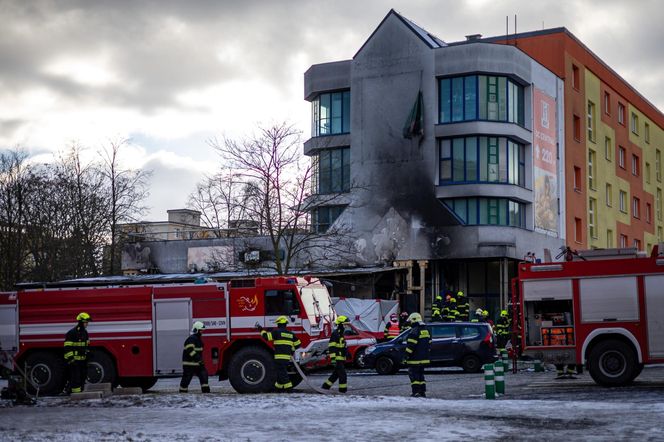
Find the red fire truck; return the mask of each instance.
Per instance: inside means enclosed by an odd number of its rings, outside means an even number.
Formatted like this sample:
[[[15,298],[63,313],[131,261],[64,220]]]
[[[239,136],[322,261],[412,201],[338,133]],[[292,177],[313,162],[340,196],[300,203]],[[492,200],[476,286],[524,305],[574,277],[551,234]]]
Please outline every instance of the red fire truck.
[[[651,256],[640,255],[635,249],[611,249],[580,252],[575,256],[568,254],[569,261],[537,264],[521,262],[518,266],[518,277],[512,281],[512,304],[513,330],[512,340],[523,354],[554,364],[584,364],[596,383],[606,386],[618,386],[628,384],[639,375],[645,364],[664,363],[664,256],[659,255],[656,245]]]
[[[16,292],[0,293],[0,350],[12,353],[19,368],[27,367],[28,375],[43,394],[56,394],[62,391],[67,378],[62,347],[65,333],[75,325],[76,315],[83,310],[93,317],[88,327],[91,350],[88,371],[89,383],[105,382],[148,389],[161,377],[174,377],[182,374],[181,359],[183,345],[194,321],[202,321],[206,327],[204,334],[204,361],[209,373],[218,375],[221,380],[228,379],[237,392],[264,392],[272,389],[274,382],[273,357],[272,348],[260,336],[254,324],[271,327],[278,316],[285,315],[291,319],[287,327],[296,332],[305,348],[316,347],[316,340],[329,337],[335,313],[326,287],[315,278],[277,277],[234,280],[229,283],[197,281],[150,279],[136,277],[82,280],[42,285],[22,285]],[[293,382],[301,380],[293,373]]]

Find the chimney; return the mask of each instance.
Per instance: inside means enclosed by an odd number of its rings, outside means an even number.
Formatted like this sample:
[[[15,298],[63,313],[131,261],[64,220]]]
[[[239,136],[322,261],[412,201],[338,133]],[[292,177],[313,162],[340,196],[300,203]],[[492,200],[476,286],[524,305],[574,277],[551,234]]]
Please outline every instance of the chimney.
[[[466,35],[466,41],[474,41],[479,40],[482,38],[482,34],[472,34],[470,35]]]

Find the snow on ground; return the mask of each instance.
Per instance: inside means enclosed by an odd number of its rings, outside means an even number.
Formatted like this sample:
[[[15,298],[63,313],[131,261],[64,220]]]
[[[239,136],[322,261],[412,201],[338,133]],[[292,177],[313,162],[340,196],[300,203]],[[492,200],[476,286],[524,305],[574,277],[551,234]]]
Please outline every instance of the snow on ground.
[[[10,407],[6,402],[0,406],[0,440],[17,441],[66,440],[70,441],[105,440],[142,441],[188,441],[211,440],[254,441],[318,441],[359,440],[386,441],[414,439],[435,441],[456,440],[585,440],[589,441],[620,440],[664,440],[664,430],[660,420],[664,413],[664,402],[640,404],[637,396],[630,401],[608,403],[579,401],[511,400],[444,400],[393,396],[335,395],[320,395],[304,393],[251,395],[190,393],[182,395],[172,392],[158,392],[135,396],[120,396],[97,400],[72,402],[66,397],[43,398],[35,407]]]

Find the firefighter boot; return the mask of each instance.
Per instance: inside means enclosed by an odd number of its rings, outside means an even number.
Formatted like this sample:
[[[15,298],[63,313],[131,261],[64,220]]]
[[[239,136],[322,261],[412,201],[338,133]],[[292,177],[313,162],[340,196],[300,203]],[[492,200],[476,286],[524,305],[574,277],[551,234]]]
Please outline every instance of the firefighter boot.
[[[202,393],[210,393],[210,389],[209,385],[205,385],[201,386]]]

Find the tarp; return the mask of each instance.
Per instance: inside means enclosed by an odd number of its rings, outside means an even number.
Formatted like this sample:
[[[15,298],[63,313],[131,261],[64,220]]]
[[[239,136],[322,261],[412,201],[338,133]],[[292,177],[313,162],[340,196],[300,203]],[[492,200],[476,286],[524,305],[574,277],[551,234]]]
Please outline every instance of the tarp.
[[[398,301],[394,300],[367,299],[349,298],[332,298],[332,302],[337,314],[347,316],[352,324],[359,329],[372,333],[378,338],[382,338],[385,325],[392,313],[398,313]]]

